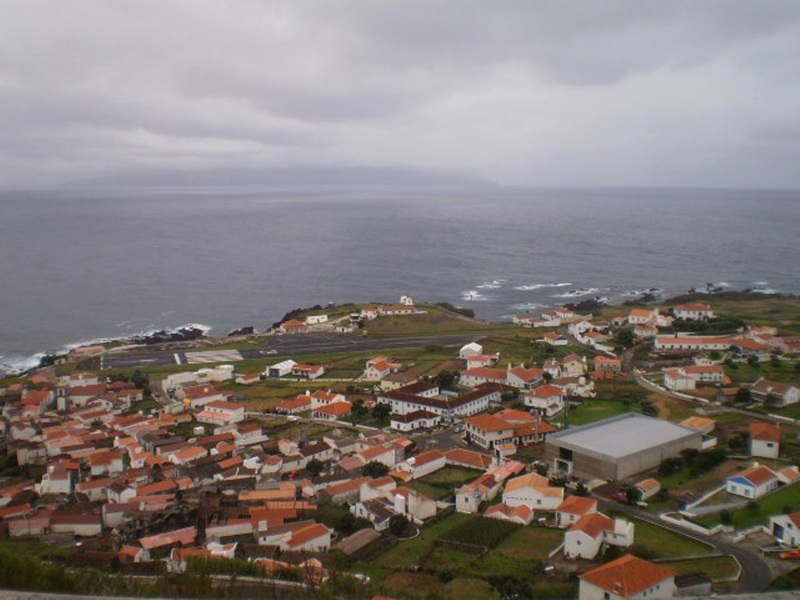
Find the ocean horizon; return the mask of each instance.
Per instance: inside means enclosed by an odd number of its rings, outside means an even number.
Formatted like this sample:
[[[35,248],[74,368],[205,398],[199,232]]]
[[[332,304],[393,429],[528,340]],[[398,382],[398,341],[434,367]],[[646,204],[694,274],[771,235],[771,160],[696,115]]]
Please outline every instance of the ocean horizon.
[[[800,277],[794,268],[800,249],[796,228],[800,218],[800,190],[650,189],[570,189],[518,188],[482,185],[462,187],[434,186],[370,186],[165,189],[103,189],[0,192],[0,243],[4,273],[0,283],[0,370],[9,371],[33,367],[41,355],[96,341],[126,338],[140,333],[197,324],[216,337],[248,324],[262,332],[291,309],[333,302],[394,302],[404,293],[424,302],[444,301],[474,309],[477,317],[497,321],[596,296],[614,304],[655,289],[664,299],[709,284],[729,290],[753,289],[766,293],[800,294]]]

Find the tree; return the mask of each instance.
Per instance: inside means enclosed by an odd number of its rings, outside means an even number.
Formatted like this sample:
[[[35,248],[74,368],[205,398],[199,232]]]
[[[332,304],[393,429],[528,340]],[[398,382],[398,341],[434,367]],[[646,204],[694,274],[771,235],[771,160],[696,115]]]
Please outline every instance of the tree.
[[[641,490],[633,486],[630,487],[625,490],[626,500],[628,504],[637,504],[641,499]]]
[[[590,495],[590,491],[584,482],[580,481],[577,485],[575,489],[575,496],[587,497]]]
[[[313,457],[306,465],[306,469],[311,476],[314,477],[318,476],[324,468],[324,464],[319,460]]]
[[[782,361],[780,355],[776,353],[774,353],[771,357],[771,366],[777,368],[778,368],[782,366]]]
[[[543,379],[545,383],[550,383],[553,379],[553,375],[549,372],[545,371],[543,375]]]
[[[618,332],[616,336],[616,340],[619,345],[623,348],[631,348],[635,343],[635,335],[631,329],[623,329]]]
[[[664,477],[672,474],[678,472],[682,468],[683,462],[680,458],[675,457],[671,457],[665,459],[660,463],[658,471],[659,476]]]
[[[365,405],[363,399],[356,399],[351,406],[351,413],[353,417],[356,422],[360,421],[362,417],[366,415],[369,409]]]
[[[526,581],[513,575],[491,575],[488,580],[491,589],[500,594],[502,600],[509,600],[517,598],[528,598],[532,597],[532,591],[529,583]]]
[[[382,402],[375,405],[372,410],[372,415],[377,421],[384,422],[391,414],[391,405]]]
[[[658,416],[658,408],[652,403],[643,399],[640,403],[641,413],[648,416]]]
[[[752,395],[750,389],[741,387],[737,390],[736,397],[736,402],[741,404],[745,404],[750,403],[752,399]]]
[[[370,461],[363,467],[362,471],[364,475],[369,477],[376,478],[382,477],[387,475],[390,470],[388,466],[380,462],[374,461]]]
[[[544,477],[548,476],[549,467],[546,462],[540,462],[535,465],[535,469],[536,473]]]
[[[759,365],[760,361],[759,357],[755,355],[750,355],[747,360],[748,364],[752,367],[756,367],[756,369]]]
[[[335,526],[336,531],[345,536],[350,535],[354,530],[356,520],[354,515],[348,511],[348,512],[343,514],[342,516],[338,521]]]
[[[781,399],[777,396],[773,394],[767,394],[764,402],[765,406],[770,408],[774,408],[781,407],[782,403]]]
[[[135,370],[130,379],[130,380],[138,389],[149,390],[149,377],[140,370]]]
[[[408,528],[409,522],[408,518],[406,516],[399,514],[395,514],[390,518],[389,523],[389,531],[394,535],[398,537],[402,535],[406,530]]]
[[[434,382],[441,388],[450,388],[454,383],[457,375],[453,372],[448,370],[444,370],[435,375]]]

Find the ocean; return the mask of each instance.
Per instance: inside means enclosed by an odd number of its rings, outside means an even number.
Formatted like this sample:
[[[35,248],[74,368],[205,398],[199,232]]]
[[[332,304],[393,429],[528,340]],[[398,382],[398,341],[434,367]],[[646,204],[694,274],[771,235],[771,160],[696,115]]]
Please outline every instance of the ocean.
[[[335,302],[395,302],[405,293],[421,301],[444,301],[474,309],[479,318],[501,319],[595,296],[618,302],[655,287],[664,298],[710,283],[731,289],[755,288],[765,293],[800,293],[800,235],[800,191],[662,190],[550,190],[482,186],[466,188],[334,187],[289,187],[268,189],[74,190],[1,193],[0,198],[0,369],[13,370],[36,364],[39,353],[60,351],[82,343],[195,324],[209,327],[213,336],[250,324],[262,331],[292,308]]]

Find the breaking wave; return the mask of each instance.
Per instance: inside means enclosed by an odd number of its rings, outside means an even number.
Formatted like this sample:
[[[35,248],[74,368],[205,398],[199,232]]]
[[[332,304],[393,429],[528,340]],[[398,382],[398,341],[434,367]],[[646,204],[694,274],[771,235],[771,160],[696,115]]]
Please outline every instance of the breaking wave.
[[[533,284],[514,286],[514,290],[527,291],[533,291],[538,289],[547,288],[556,288],[565,287],[573,285],[573,284],[569,282],[563,283],[555,283]]]

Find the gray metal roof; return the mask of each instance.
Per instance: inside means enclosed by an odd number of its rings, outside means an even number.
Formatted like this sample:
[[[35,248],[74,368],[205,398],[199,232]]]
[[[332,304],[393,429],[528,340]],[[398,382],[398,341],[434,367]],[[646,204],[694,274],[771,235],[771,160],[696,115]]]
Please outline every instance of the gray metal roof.
[[[634,413],[629,413],[553,434],[548,437],[548,441],[554,442],[561,446],[576,450],[582,449],[617,459],[667,443],[693,435],[701,435],[697,431],[671,422]]]

